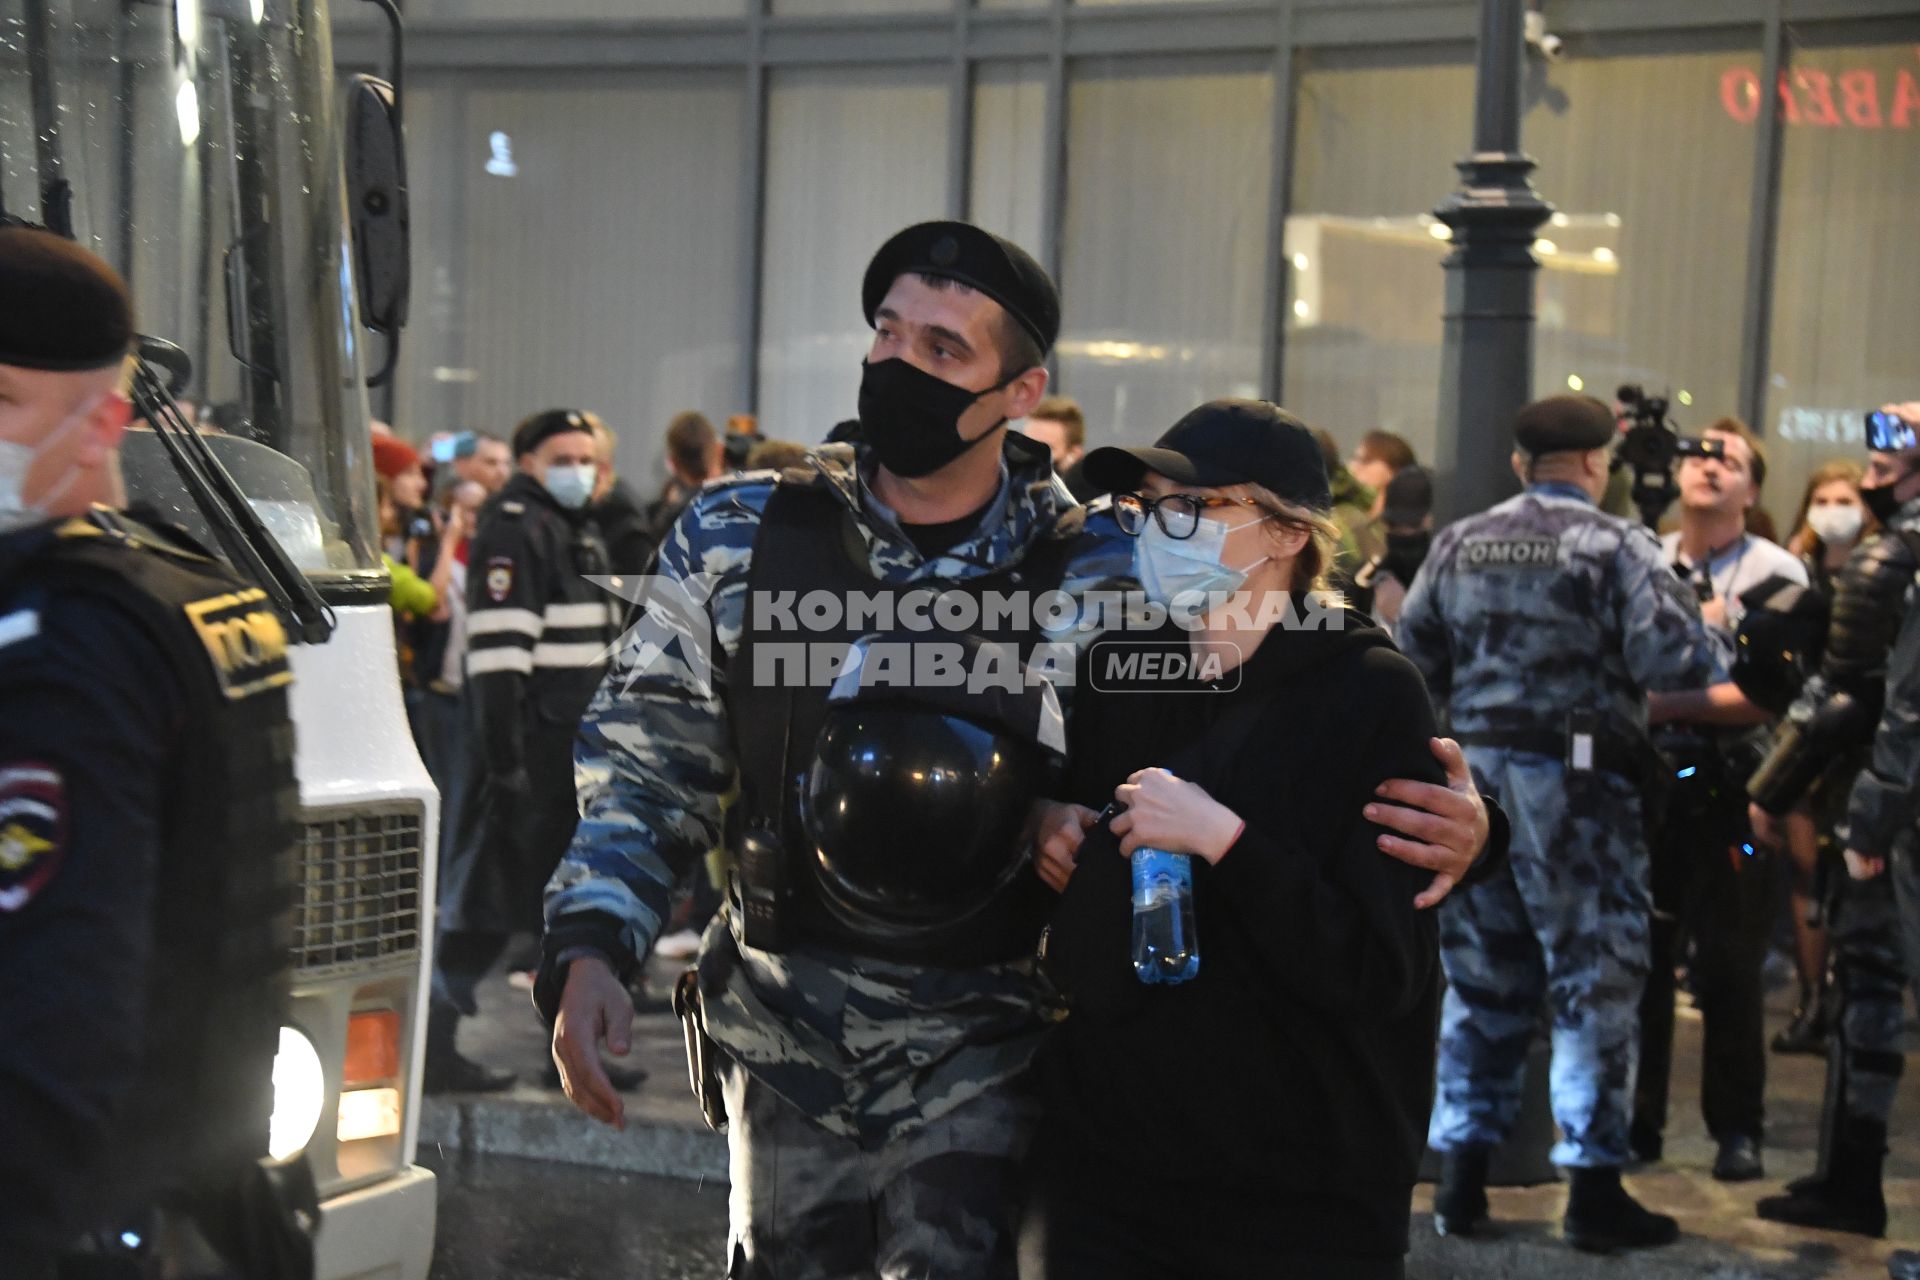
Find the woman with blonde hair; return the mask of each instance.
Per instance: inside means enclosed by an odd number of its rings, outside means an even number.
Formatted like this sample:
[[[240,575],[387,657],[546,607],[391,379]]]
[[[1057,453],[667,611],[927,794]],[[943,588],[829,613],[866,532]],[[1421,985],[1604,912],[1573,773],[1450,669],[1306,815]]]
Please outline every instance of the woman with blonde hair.
[[[1064,892],[1045,946],[1045,964],[1072,1004],[1036,1062],[1045,1108],[1033,1155],[1021,1264],[1025,1280],[1155,1280],[1309,1275],[1325,1280],[1396,1280],[1403,1275],[1413,1185],[1429,1109],[1438,1000],[1437,932],[1423,873],[1385,853],[1395,842],[1379,824],[1390,778],[1444,798],[1432,710],[1422,678],[1379,629],[1324,589],[1336,539],[1326,467],[1309,428],[1271,404],[1219,400],[1192,411],[1150,448],[1100,448],[1085,459],[1088,477],[1113,494],[1113,518],[1135,539],[1136,576],[1170,622],[1150,640],[1098,641],[1085,656],[1076,689],[1064,802],[1045,811],[1036,844],[1041,875]],[[1198,968],[1181,981],[1146,985],[1135,967],[1130,855],[1141,848],[1188,856]],[[1126,686],[1126,671],[1176,674]]]

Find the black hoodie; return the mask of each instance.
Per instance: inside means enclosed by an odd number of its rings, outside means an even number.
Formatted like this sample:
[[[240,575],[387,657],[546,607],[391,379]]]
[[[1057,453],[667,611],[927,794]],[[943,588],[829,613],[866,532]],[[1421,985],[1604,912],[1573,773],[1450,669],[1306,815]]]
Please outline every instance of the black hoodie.
[[[1174,1245],[1200,1231],[1230,1239],[1229,1253],[1264,1259],[1265,1276],[1285,1257],[1379,1259],[1379,1275],[1398,1274],[1429,1111],[1438,1002],[1436,914],[1412,906],[1431,875],[1382,854],[1362,810],[1379,783],[1393,776],[1445,782],[1427,741],[1436,732],[1424,681],[1379,629],[1349,611],[1342,630],[1272,630],[1243,664],[1239,688],[1217,693],[1198,683],[1147,695],[1077,692],[1067,797],[1099,811],[1133,770],[1189,757],[1178,770],[1246,820],[1246,830],[1216,867],[1194,858],[1199,976],[1179,986],[1144,986],[1131,970],[1130,868],[1104,824],[1088,834],[1048,939],[1047,969],[1072,994],[1072,1012],[1040,1057],[1053,1171],[1128,1219],[1163,1223]],[[1238,750],[1189,751],[1236,701],[1264,699],[1264,708]]]

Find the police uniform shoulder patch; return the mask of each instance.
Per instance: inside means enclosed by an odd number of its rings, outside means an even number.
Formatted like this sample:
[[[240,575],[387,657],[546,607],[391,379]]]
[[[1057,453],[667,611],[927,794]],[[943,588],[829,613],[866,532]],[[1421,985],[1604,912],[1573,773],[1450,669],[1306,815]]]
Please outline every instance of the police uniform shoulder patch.
[[[508,557],[492,557],[487,563],[485,583],[489,599],[496,603],[503,603],[511,592],[514,568],[512,559]]]
[[[65,856],[67,835],[64,787],[61,775],[49,765],[24,760],[0,762],[0,914],[15,912],[26,905],[51,882]]]
[[[208,652],[224,695],[233,701],[292,683],[285,630],[262,590],[255,588],[203,599],[186,605],[184,610]]]
[[[1456,554],[1456,564],[1460,570],[1470,571],[1514,569],[1539,570],[1556,568],[1559,562],[1559,540],[1551,536],[1519,536],[1515,537],[1471,537],[1463,539]]]

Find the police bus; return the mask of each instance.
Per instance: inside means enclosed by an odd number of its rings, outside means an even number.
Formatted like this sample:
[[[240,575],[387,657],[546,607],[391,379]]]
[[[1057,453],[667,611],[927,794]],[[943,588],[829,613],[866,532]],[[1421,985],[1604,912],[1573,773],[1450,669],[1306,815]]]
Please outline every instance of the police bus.
[[[340,81],[332,63],[325,0],[0,0],[0,211],[71,235],[115,264],[133,287],[143,360],[134,389],[138,419],[121,456],[129,495],[182,524],[268,593],[290,638],[302,834],[293,945],[294,996],[274,1071],[273,1155],[305,1154],[323,1201],[317,1272],[326,1280],[419,1280],[428,1274],[436,1209],[432,1174],[414,1165],[439,800],[415,750],[404,713],[373,498],[367,384],[390,375],[406,293],[405,209],[396,100],[387,84],[364,77]],[[243,665],[249,638],[243,627],[218,638]]]

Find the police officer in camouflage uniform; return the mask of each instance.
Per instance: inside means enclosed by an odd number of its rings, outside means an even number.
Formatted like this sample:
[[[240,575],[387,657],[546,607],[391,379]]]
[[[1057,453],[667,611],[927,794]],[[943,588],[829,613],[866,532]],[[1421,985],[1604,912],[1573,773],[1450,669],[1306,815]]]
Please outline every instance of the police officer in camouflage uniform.
[[[1109,517],[1090,522],[1053,474],[1045,449],[1004,428],[1039,402],[1048,380],[1041,363],[1059,331],[1059,302],[1047,274],[1018,246],[961,222],[913,226],[884,244],[868,268],[861,301],[876,334],[863,373],[856,441],[820,447],[797,472],[751,474],[708,485],[676,522],[660,550],[646,621],[671,614],[670,597],[692,606],[671,638],[637,628],[588,711],[575,752],[583,819],[548,889],[545,956],[534,999],[555,1025],[554,1048],[570,1097],[596,1119],[619,1125],[625,1110],[600,1073],[599,1041],[619,1055],[629,1049],[631,1008],[622,984],[659,930],[675,880],[720,837],[721,801],[740,775],[742,869],[726,907],[708,930],[698,972],[704,1031],[716,1045],[732,1163],[729,1277],[1012,1277],[1016,1176],[1035,1115],[1023,1078],[1045,1024],[1031,958],[1037,929],[1021,937],[1000,909],[1040,882],[1026,867],[989,908],[991,927],[965,932],[953,952],[908,960],[894,940],[848,933],[845,918],[799,903],[797,938],[756,940],[779,894],[760,895],[762,834],[787,857],[781,823],[827,692],[814,681],[777,703],[747,650],[762,653],[766,625],[748,599],[857,582],[872,590],[930,588],[960,596],[985,582],[1084,602],[1092,591],[1131,586],[1131,546]],[[1463,824],[1430,802],[1394,825],[1417,839],[1388,851],[1457,877],[1485,839],[1484,812]],[[920,852],[910,826],[900,832],[898,860],[909,864]],[[812,850],[791,849],[795,877],[808,876]]]
[[[1455,895],[1442,909],[1441,947],[1447,979],[1431,1145],[1445,1157],[1434,1220],[1440,1234],[1469,1234],[1486,1218],[1487,1157],[1515,1125],[1526,1053],[1544,1000],[1553,1019],[1552,1095],[1562,1138],[1552,1158],[1572,1173],[1565,1234],[1576,1247],[1596,1250],[1667,1243],[1678,1237],[1675,1220],[1646,1211],[1620,1186],[1620,1168],[1628,1161],[1638,997],[1647,972],[1650,906],[1647,855],[1639,816],[1641,757],[1648,689],[1704,685],[1724,678],[1691,593],[1674,577],[1650,532],[1595,508],[1606,483],[1614,422],[1608,407],[1589,397],[1561,396],[1529,405],[1516,417],[1514,467],[1528,486],[1521,495],[1442,530],[1405,603],[1396,636],[1450,716],[1452,730],[1507,809],[1513,826],[1509,869]]]
[[[1914,977],[1915,922],[1920,913],[1920,875],[1913,822],[1915,657],[1915,577],[1920,571],[1920,449],[1874,452],[1861,496],[1884,524],[1882,536],[1855,549],[1836,580],[1830,632],[1820,668],[1786,716],[1769,755],[1749,784],[1756,831],[1773,838],[1775,819],[1811,790],[1845,782],[1870,741],[1872,760],[1852,783],[1844,834],[1849,878],[1842,882],[1830,925],[1839,1011],[1829,1049],[1828,1079],[1817,1171],[1758,1203],[1758,1215],[1771,1220],[1877,1236],[1885,1232],[1886,1212],[1881,1176],[1892,1104],[1903,1065],[1903,986]],[[1920,427],[1920,403],[1886,408]]]

